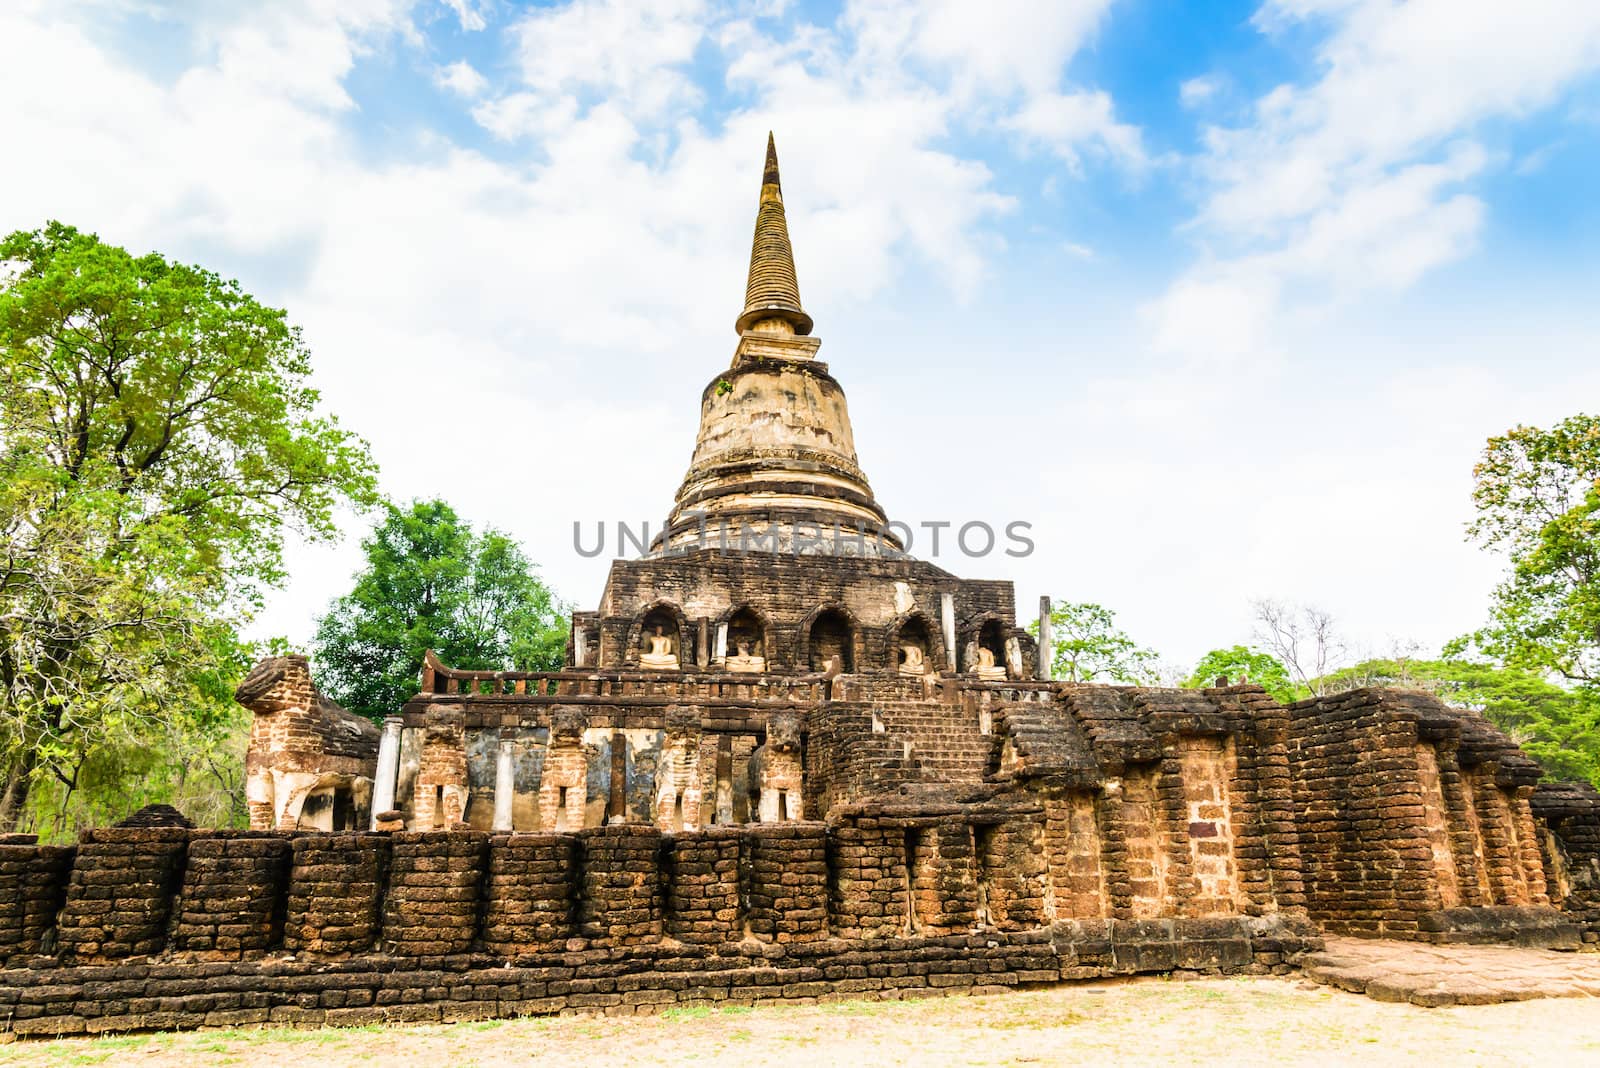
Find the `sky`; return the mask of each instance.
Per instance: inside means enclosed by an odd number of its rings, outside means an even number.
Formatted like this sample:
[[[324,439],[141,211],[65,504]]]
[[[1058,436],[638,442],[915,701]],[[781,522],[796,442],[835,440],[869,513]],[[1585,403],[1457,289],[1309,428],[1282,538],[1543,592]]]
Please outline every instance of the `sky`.
[[[1315,605],[1333,614],[1354,656],[1438,645],[1480,624],[1504,562],[1466,541],[1474,462],[1488,436],[1594,409],[1600,382],[1600,5],[1586,0],[1274,0],[1180,4],[1165,0],[847,0],[831,3],[588,0],[531,6],[500,0],[296,0],[157,4],[130,0],[8,0],[0,10],[0,228],[7,232],[60,219],[121,245],[217,269],[303,326],[325,407],[368,441],[392,499],[443,497],[470,520],[519,538],[556,591],[582,609],[597,605],[608,562],[574,551],[573,524],[661,522],[690,459],[702,389],[732,358],[767,131],[775,132],[802,295],[832,372],[848,393],[860,461],[889,516],[907,523],[1031,523],[1032,554],[968,559],[945,542],[934,562],[965,577],[1013,579],[1025,617],[1041,595],[1107,604],[1131,635],[1181,669],[1211,648],[1252,641],[1254,599]],[[329,599],[348,588],[371,517],[348,515],[339,545],[291,545],[292,581],[270,597],[251,630],[305,644]]]

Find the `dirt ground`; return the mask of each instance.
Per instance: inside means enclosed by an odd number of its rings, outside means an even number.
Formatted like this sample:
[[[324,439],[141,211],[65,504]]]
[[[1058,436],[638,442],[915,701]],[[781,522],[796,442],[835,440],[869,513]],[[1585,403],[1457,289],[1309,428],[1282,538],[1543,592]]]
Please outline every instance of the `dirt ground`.
[[[654,1018],[573,1017],[423,1026],[307,1031],[219,1031],[0,1045],[0,1065],[246,1066],[378,1065],[435,1068],[530,1064],[778,1068],[1064,1064],[1373,1065],[1427,1063],[1444,1068],[1514,1064],[1600,1064],[1600,998],[1544,999],[1486,1006],[1431,1009],[1377,1001],[1290,978],[1180,982],[1160,979],[1061,987],[1003,995],[888,1002],[855,1001],[808,1006],[676,1010]]]

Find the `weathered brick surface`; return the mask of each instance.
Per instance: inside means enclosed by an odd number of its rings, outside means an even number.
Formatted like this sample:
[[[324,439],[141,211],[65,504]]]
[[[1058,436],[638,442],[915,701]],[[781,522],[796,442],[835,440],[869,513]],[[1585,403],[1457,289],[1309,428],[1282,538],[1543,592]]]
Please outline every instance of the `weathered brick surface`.
[[[1447,708],[1430,695],[1395,691],[1360,690],[1298,703],[1291,708],[1290,747],[1295,793],[1301,807],[1299,842],[1310,915],[1334,932],[1446,941],[1452,928],[1500,928],[1500,920],[1488,914],[1468,923],[1457,907],[1512,910],[1505,915],[1544,915],[1513,911],[1546,908],[1549,903],[1538,833],[1529,801],[1540,770],[1480,716]]]
[[[682,942],[712,944],[738,940],[743,934],[740,885],[741,830],[730,828],[667,835],[663,842],[666,934]]]
[[[180,828],[110,828],[83,832],[80,838],[64,905],[58,921],[58,946],[66,959],[88,961],[112,960],[161,952],[166,944],[166,927],[183,872],[190,832]]]
[[[382,923],[381,901],[388,879],[390,843],[388,834],[307,834],[294,837],[283,947],[292,952],[310,952],[335,956],[370,951],[376,943]]]
[[[171,946],[177,952],[236,959],[269,950],[280,943],[291,854],[290,835],[281,833],[212,831],[190,839]]]
[[[565,834],[496,835],[490,839],[482,934],[483,947],[489,952],[511,956],[549,951],[560,947],[575,934],[574,913],[576,901],[577,839]]]
[[[385,900],[382,943],[387,951],[406,956],[431,956],[464,952],[472,948],[476,935],[480,893],[487,861],[488,836],[478,832],[434,832],[397,832],[392,839],[388,890]]]
[[[828,937],[828,830],[822,822],[794,823],[763,827],[745,837],[744,845],[748,874],[748,930],[757,939],[779,943],[816,941]]]
[[[1109,905],[1104,875],[1103,845],[1096,815],[1096,799],[1092,793],[1076,791],[1045,798],[1045,846],[1052,893],[1050,908],[1053,919],[1098,918],[1108,915]]]
[[[65,899],[75,852],[75,847],[41,846],[27,839],[31,836],[10,836],[11,840],[0,843],[0,961],[43,952]]]
[[[1587,783],[1566,782],[1539,785],[1529,801],[1545,845],[1546,882],[1552,902],[1584,926],[1585,941],[1600,942],[1600,793]]]
[[[1033,813],[975,829],[977,872],[988,925],[1004,931],[1020,931],[1038,927],[1045,922],[1047,865],[1044,855],[1044,822],[1042,813]]]
[[[611,1014],[653,1013],[672,1006],[745,1005],[767,1002],[811,1003],[825,998],[895,998],[914,994],[996,992],[1022,985],[1181,969],[1215,973],[1288,971],[1287,957],[1321,944],[1306,924],[1276,919],[1231,918],[1226,920],[1076,921],[1030,932],[917,938],[867,945],[834,940],[771,947],[668,944],[559,952],[521,958],[509,967],[502,957],[468,954],[413,958],[374,954],[339,960],[282,960],[201,964],[183,961],[0,971],[0,1017],[13,1035],[42,1037],[205,1027],[354,1025],[387,1022],[442,1022],[580,1011]]]
[[[660,858],[663,838],[659,830],[651,826],[622,825],[585,830],[578,835],[582,869],[579,909],[580,932],[595,945],[615,946],[648,943],[658,940],[662,934],[661,881]]]
[[[867,818],[839,825],[830,836],[829,868],[831,872],[830,903],[833,930],[839,937],[860,939],[901,937],[909,931],[911,923],[910,892],[907,869],[907,830],[903,823]]]

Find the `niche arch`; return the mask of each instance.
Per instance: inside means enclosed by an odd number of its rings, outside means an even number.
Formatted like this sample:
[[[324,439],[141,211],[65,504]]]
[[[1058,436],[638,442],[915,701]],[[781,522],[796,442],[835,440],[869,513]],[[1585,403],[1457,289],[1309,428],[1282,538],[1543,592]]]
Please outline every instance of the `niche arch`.
[[[842,604],[825,604],[813,610],[799,625],[799,639],[800,661],[810,672],[819,673],[826,671],[830,660],[836,656],[841,660],[843,674],[856,672],[858,659],[856,646],[859,629],[853,616]]]
[[[728,614],[724,621],[727,627],[726,656],[731,657],[739,654],[741,643],[747,648],[749,655],[763,658],[770,669],[773,657],[768,638],[768,628],[766,618],[756,609],[749,605],[741,605]]]
[[[937,622],[918,609],[897,617],[888,627],[883,652],[883,665],[890,672],[898,671],[904,661],[903,646],[915,645],[922,649],[926,673],[933,674],[948,670],[942,632]]]
[[[640,655],[650,647],[646,637],[653,635],[656,627],[660,625],[663,634],[672,639],[672,651],[676,654],[680,671],[693,664],[693,647],[689,640],[689,630],[686,618],[680,608],[672,602],[662,600],[648,605],[630,628],[628,639],[626,665],[633,668],[640,668]]]
[[[975,672],[979,666],[979,648],[991,652],[996,666],[1007,667],[1006,642],[1016,629],[1000,616],[994,613],[985,613],[972,621],[962,631],[962,640],[959,652],[961,661],[960,670],[964,672]]]

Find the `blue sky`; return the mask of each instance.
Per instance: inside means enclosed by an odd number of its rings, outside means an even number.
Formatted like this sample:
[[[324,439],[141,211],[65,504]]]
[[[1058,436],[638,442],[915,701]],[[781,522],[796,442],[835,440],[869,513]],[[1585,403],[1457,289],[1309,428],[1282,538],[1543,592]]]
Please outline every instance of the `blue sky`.
[[[20,1],[0,10],[0,131],[13,162],[0,169],[0,227],[33,227],[52,217],[224,271],[304,325],[328,406],[371,441],[393,496],[439,496],[522,539],[561,593],[584,607],[597,599],[606,566],[571,551],[572,522],[661,520],[690,455],[700,387],[730,359],[766,130],[775,129],[802,290],[828,361],[850,395],[861,462],[893,518],[1033,523],[1039,550],[1026,560],[939,558],[959,574],[1015,579],[1023,606],[1041,594],[1102,602],[1178,668],[1214,646],[1250,640],[1252,598],[1319,604],[1336,615],[1353,654],[1436,645],[1478,623],[1501,563],[1464,542],[1472,462],[1487,435],[1594,407],[1600,226],[1600,6],[1578,0],[1265,0],[1193,4],[1132,0],[721,5],[704,0],[526,5],[490,0],[289,0],[273,4]],[[340,546],[295,546],[295,576],[255,625],[300,641],[359,560],[353,537]]]

